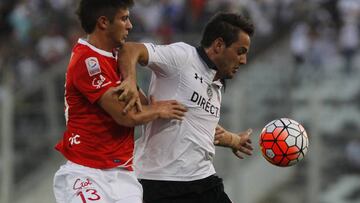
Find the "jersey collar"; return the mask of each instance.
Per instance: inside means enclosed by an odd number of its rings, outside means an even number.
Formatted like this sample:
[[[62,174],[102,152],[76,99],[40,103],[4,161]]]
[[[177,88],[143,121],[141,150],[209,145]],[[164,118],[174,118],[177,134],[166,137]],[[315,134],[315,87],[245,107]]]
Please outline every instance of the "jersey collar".
[[[114,57],[113,53],[100,49],[92,45],[88,42],[85,40],[80,38],[78,41],[78,43],[83,45],[87,46],[94,51],[102,55],[113,58],[117,58],[115,57]]]
[[[198,47],[196,48],[197,52],[202,60],[206,63],[209,68],[214,70],[216,71],[218,70],[216,66],[211,60],[206,53],[204,48],[200,46],[201,47]]]
[[[211,61],[211,60],[206,53],[204,48],[200,46],[196,48],[196,50],[201,59],[206,63],[208,67],[216,72],[218,69],[216,65],[215,65],[213,61]],[[225,86],[225,80],[219,80],[212,82],[220,88],[224,86]]]

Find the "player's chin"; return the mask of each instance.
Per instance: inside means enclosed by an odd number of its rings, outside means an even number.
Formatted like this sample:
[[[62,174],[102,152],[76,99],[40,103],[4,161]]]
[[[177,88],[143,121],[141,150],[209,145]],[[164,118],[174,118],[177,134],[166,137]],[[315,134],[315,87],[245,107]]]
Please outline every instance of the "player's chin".
[[[117,42],[117,47],[123,47],[124,43],[125,45],[125,40],[122,40]]]
[[[124,45],[126,42],[127,37],[123,37],[119,39],[118,42],[122,45]]]
[[[228,74],[227,75],[226,79],[231,79],[235,76],[236,72],[232,72]]]
[[[124,45],[126,43],[126,39],[124,38],[122,39],[118,42],[122,45]]]

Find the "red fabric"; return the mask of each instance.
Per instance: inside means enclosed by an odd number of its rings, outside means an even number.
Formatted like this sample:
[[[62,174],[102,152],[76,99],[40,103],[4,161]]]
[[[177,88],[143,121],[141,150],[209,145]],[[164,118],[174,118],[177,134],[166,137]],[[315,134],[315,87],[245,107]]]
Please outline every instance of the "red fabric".
[[[68,68],[66,76],[65,97],[65,116],[67,113],[67,128],[63,135],[63,139],[54,147],[59,151],[69,160],[75,163],[89,167],[103,169],[112,168],[123,164],[132,158],[134,146],[134,128],[119,126],[97,103],[98,99],[111,87],[120,83],[120,78],[116,71],[117,63],[115,58],[102,55],[94,51],[87,46],[79,43],[74,46],[73,53]],[[97,73],[92,76],[85,61],[90,57],[96,57],[97,62],[94,67],[99,67],[100,73]],[[132,165],[131,161],[126,165]],[[131,166],[126,169],[132,170]]]
[[[200,18],[203,13],[206,3],[206,0],[191,0],[191,6],[193,19],[194,17],[197,21]]]

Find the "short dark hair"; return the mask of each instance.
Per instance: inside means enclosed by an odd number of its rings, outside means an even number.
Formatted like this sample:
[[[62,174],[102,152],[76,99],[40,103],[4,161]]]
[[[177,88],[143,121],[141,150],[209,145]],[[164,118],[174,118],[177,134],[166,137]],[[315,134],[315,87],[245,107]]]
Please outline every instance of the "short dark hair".
[[[112,22],[118,9],[121,8],[127,9],[133,6],[134,4],[133,0],[81,0],[78,8],[76,12],[80,21],[81,25],[85,32],[89,34],[93,32],[95,28],[97,20],[100,16],[105,16]]]
[[[252,36],[254,32],[254,27],[252,23],[248,19],[243,16],[239,14],[233,13],[224,13],[222,12],[217,14],[209,20],[205,27],[202,35],[201,46],[205,48],[210,47],[213,42],[219,37],[223,39],[227,47],[233,43],[238,40],[238,34],[240,30],[244,31],[246,33],[250,36]]]

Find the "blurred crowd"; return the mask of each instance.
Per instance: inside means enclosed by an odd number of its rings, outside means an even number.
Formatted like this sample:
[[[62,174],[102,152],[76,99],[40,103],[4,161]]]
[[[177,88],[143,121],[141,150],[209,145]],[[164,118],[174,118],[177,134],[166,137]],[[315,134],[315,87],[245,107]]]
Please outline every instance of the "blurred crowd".
[[[339,50],[344,58],[344,71],[350,73],[352,69],[352,60],[359,46],[359,26],[360,0],[309,0],[305,1],[295,0],[161,0],[157,1],[145,0],[137,0],[131,12],[131,19],[134,25],[132,33],[136,40],[149,40],[159,43],[169,43],[183,39],[186,34],[199,34],[204,23],[210,16],[219,11],[229,11],[240,12],[252,19],[256,26],[256,34],[254,42],[258,42],[261,46],[252,46],[256,50],[260,50],[266,47],[263,42],[270,44],[291,31],[291,47],[296,65],[302,65],[305,61],[320,68],[324,65],[324,60]],[[10,68],[14,70],[21,84],[29,84],[34,77],[68,55],[71,48],[77,38],[84,34],[81,29],[74,14],[78,1],[66,0],[1,0],[0,5],[0,71],[5,68]]]
[[[15,72],[17,83],[19,85],[31,84],[31,81],[41,72],[49,68],[60,60],[68,53],[70,45],[73,43],[74,37],[78,35],[77,25],[74,21],[74,2],[70,0],[19,0],[15,1],[9,0],[2,0],[0,4],[0,39],[1,43],[0,48],[0,67],[10,69]]]
[[[315,68],[315,71],[319,71],[326,67],[326,63],[334,63],[337,55],[342,56],[341,66],[344,73],[351,74],[354,69],[353,60],[359,48],[360,34],[360,0],[319,0],[319,4],[315,4],[308,11],[303,13],[304,15],[295,22],[291,34],[291,48],[298,71],[301,70],[302,65],[309,65]],[[310,72],[314,72],[313,68]]]
[[[343,75],[343,84],[352,80],[356,81],[360,73],[359,55],[360,43],[360,0],[319,0],[317,4],[313,4],[312,7],[307,8],[302,17],[294,21],[290,35],[290,46],[292,53],[295,69],[295,74],[294,81],[295,85],[300,85],[299,81],[306,83],[310,78],[319,82],[327,77],[334,77],[334,75]],[[346,159],[337,157],[334,165],[330,164],[331,170],[336,171],[341,169],[347,172],[360,172],[360,158],[359,154],[360,150],[360,125],[355,121],[354,125],[345,126],[341,129],[329,140],[328,144],[335,147],[330,150],[336,152],[341,152],[341,156],[345,155]],[[345,106],[357,105],[359,108],[360,94],[360,90],[356,83],[346,88],[351,89],[358,93],[349,96],[349,101]],[[344,167],[335,166],[340,160],[344,162]],[[334,111],[341,107],[341,104],[337,104]],[[340,98],[331,98],[336,100]]]
[[[74,14],[78,1],[68,0],[0,0],[0,71],[6,68],[15,71],[18,86],[29,84],[35,77],[69,55],[70,50],[76,39],[84,34],[81,29]],[[134,25],[132,33],[136,40],[149,40],[160,43],[168,43],[179,40],[183,40],[183,35],[199,35],[204,22],[212,15],[219,11],[229,11],[240,12],[252,19],[256,25],[257,31],[255,37],[267,39],[263,42],[273,42],[268,38],[278,33],[282,34],[283,29],[280,25],[292,22],[306,2],[294,0],[161,0],[157,1],[143,0],[137,0],[134,7],[131,11],[131,19]]]

